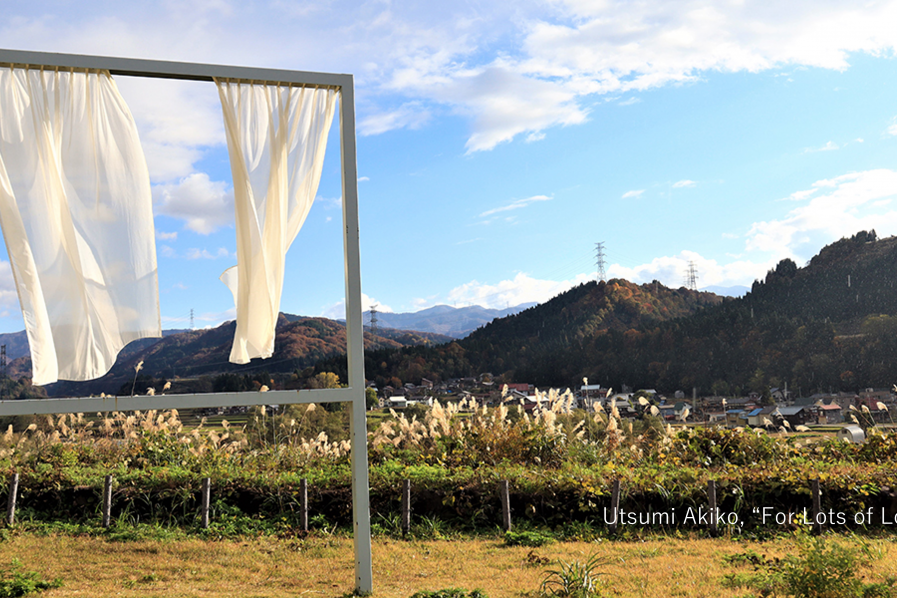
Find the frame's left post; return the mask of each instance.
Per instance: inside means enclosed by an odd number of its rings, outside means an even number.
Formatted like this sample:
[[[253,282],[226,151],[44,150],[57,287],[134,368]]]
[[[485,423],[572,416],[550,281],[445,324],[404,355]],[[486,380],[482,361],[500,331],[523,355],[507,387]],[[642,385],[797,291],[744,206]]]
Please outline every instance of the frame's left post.
[[[356,586],[356,593],[369,594],[373,592],[370,510],[365,390],[363,329],[361,294],[356,149],[354,102],[354,84],[350,75],[341,87],[340,108],[340,136],[341,142],[345,272],[346,300],[347,351],[349,383],[352,393],[350,427]]]

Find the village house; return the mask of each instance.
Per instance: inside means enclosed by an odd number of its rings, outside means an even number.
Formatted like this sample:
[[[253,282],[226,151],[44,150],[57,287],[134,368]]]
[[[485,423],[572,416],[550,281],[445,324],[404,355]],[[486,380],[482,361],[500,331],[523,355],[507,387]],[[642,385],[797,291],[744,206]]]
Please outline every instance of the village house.
[[[817,421],[820,424],[835,424],[843,422],[843,416],[841,406],[835,403],[829,404],[817,404],[817,408],[818,412]]]
[[[816,414],[817,410],[815,405],[811,406],[802,406],[778,407],[773,411],[772,415],[776,417],[776,423],[783,421],[788,421],[792,429],[797,426],[815,422],[817,418]]]

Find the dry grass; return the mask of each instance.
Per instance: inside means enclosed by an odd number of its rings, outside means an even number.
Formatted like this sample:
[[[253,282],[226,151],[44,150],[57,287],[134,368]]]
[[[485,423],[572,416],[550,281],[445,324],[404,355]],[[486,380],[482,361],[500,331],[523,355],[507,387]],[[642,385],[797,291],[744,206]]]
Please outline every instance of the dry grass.
[[[0,545],[0,563],[6,564],[18,557],[28,570],[38,571],[44,578],[63,578],[64,586],[41,595],[48,598],[68,596],[124,596],[282,597],[302,595],[334,597],[347,596],[354,584],[352,541],[341,537],[315,537],[305,540],[278,540],[273,538],[245,541],[110,542],[95,538],[62,536],[42,537],[15,534]],[[505,547],[500,540],[477,540],[410,542],[379,539],[374,542],[374,580],[376,597],[406,598],[417,591],[454,587],[483,589],[491,598],[535,595],[544,571],[557,559],[582,560],[596,553],[609,562],[602,570],[608,586],[607,595],[623,597],[654,596],[721,597],[745,595],[745,590],[723,589],[720,579],[733,570],[721,557],[748,549],[779,557],[793,548],[788,540],[746,545],[722,539],[662,539],[639,542],[559,543],[539,548]],[[876,575],[897,574],[896,551],[890,542],[875,543],[886,555],[876,565]]]

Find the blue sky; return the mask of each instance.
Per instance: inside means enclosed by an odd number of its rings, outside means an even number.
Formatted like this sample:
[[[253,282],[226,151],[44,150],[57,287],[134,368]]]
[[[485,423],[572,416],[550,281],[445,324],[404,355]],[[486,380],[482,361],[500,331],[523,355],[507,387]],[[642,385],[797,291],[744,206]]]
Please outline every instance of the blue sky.
[[[437,304],[501,307],[546,299],[595,275],[595,243],[604,242],[608,276],[682,286],[689,260],[697,265],[698,287],[748,285],[786,256],[802,265],[824,245],[862,229],[875,228],[880,237],[897,234],[897,28],[897,2],[629,2],[570,0],[503,3],[225,1],[60,2],[3,1],[0,46],[5,48],[350,73],[355,74],[363,290],[367,301],[393,311],[412,311]],[[136,118],[153,183],[163,328],[187,328],[192,308],[197,328],[233,318],[232,296],[217,277],[234,262],[233,203],[220,107],[212,84],[118,78],[119,86]],[[338,140],[334,126],[317,202],[288,256],[283,312],[342,317],[343,285]],[[0,332],[23,329],[8,261],[0,253]]]

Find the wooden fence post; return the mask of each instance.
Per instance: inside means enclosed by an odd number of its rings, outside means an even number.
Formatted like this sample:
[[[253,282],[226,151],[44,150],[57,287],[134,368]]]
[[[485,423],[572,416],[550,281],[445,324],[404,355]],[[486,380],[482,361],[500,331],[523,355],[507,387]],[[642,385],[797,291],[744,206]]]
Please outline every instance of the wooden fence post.
[[[499,488],[502,506],[503,522],[503,527],[505,531],[509,531],[512,529],[510,505],[509,490],[509,483],[506,479],[499,483]]]
[[[19,473],[14,473],[11,477],[9,483],[9,489],[7,511],[7,525],[12,526],[15,521],[15,514],[17,495],[19,480]]]
[[[411,481],[407,478],[403,483],[403,488],[401,506],[402,511],[401,520],[401,527],[403,536],[407,535],[410,531],[411,511]]]
[[[102,522],[102,526],[107,529],[111,524],[111,511],[112,493],[113,475],[106,475],[104,480]]]
[[[202,480],[202,496],[201,519],[201,524],[203,529],[208,529],[209,525],[210,497],[211,483],[211,479],[207,477]]]
[[[712,536],[716,536],[718,532],[717,518],[718,514],[717,506],[716,483],[713,479],[708,482],[707,492],[708,496],[708,504],[710,512],[711,521],[710,522],[710,532]]]
[[[821,533],[822,527],[819,516],[821,512],[821,497],[820,480],[817,478],[811,481],[811,487],[813,506],[813,531],[817,534]]]
[[[302,533],[306,533],[309,531],[308,522],[308,488],[307,479],[303,478],[300,482],[300,525]]]
[[[620,479],[615,479],[612,484],[611,503],[611,508],[613,515],[613,522],[609,526],[609,530],[611,534],[616,534],[618,526],[619,503],[620,499]]]

